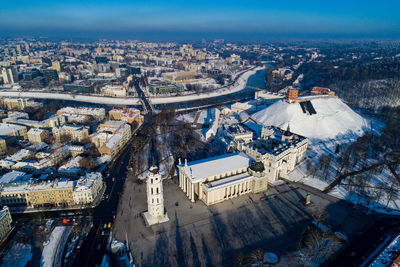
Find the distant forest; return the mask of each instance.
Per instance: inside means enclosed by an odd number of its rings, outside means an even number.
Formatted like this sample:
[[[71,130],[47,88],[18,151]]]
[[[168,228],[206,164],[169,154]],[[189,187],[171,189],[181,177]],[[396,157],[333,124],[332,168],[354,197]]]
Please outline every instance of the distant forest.
[[[309,89],[314,86],[321,86],[328,87],[334,90],[336,94],[352,105],[357,107],[375,109],[384,106],[396,106],[400,104],[400,57],[389,57],[391,58],[360,60],[348,62],[330,60],[332,61],[325,60],[303,64],[297,72],[304,73],[304,77],[303,84],[305,89]]]

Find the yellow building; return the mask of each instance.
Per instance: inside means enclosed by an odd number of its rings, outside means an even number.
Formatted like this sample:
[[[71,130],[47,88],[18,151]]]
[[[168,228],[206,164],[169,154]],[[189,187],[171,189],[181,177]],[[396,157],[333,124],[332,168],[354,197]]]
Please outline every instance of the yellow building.
[[[59,61],[56,61],[52,62],[52,68],[57,70],[59,73],[61,70],[61,66]]]
[[[103,156],[105,154],[113,157],[119,153],[130,139],[131,135],[131,127],[127,124],[123,122],[117,121],[107,121],[99,126],[99,130],[105,134],[102,136],[106,136],[107,140],[100,146],[99,151]],[[99,143],[103,140],[96,138]],[[91,139],[94,140],[94,138]]]
[[[33,144],[39,144],[39,143],[47,141],[47,140],[49,137],[49,133],[48,131],[43,129],[32,128],[28,131],[27,135],[28,135],[29,142]]]
[[[65,142],[65,140],[68,140],[81,142],[89,138],[89,134],[88,127],[84,126],[69,126],[65,125],[61,127],[56,127],[52,129],[52,132],[56,142],[59,143]]]
[[[0,123],[0,136],[11,136],[20,137],[24,139],[27,139],[27,128],[24,126],[22,126],[14,124]]]
[[[164,79],[168,80],[173,81],[181,82],[190,80],[194,79],[196,75],[196,71],[184,71],[180,72],[176,72],[168,73],[163,74]]]
[[[4,206],[2,210],[0,212],[0,240],[2,240],[7,236],[11,229],[11,226],[12,220],[10,212],[7,206]]]
[[[5,139],[4,139],[0,137],[0,155],[3,155],[7,153],[7,147]]]
[[[53,182],[45,182],[37,184],[29,184],[29,190],[27,196],[27,203],[28,207],[33,207],[50,206],[69,206],[74,204],[73,199],[73,193],[74,181],[55,181]]]
[[[127,95],[127,89],[126,87],[118,86],[106,86],[101,89],[101,93],[103,96],[120,97],[126,97]]]
[[[140,110],[133,108],[128,108],[126,109],[112,109],[109,113],[109,118],[112,120],[122,121],[128,123],[132,124],[134,121],[138,123],[139,124],[143,122],[144,121],[144,117],[140,115]]]
[[[23,98],[1,98],[1,100],[0,102],[2,106],[3,107],[10,110],[23,110],[27,107],[36,108],[40,108],[44,106],[42,104],[29,99]]]

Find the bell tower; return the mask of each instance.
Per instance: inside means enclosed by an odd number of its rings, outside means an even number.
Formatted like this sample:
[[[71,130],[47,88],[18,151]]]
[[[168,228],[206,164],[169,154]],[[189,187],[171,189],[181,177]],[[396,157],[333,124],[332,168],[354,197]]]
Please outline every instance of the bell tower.
[[[164,210],[164,204],[163,191],[162,178],[157,167],[152,166],[149,170],[147,177],[146,186],[147,198],[148,210],[144,213],[144,217],[147,225],[149,226],[160,223],[167,222],[169,219],[167,214]]]

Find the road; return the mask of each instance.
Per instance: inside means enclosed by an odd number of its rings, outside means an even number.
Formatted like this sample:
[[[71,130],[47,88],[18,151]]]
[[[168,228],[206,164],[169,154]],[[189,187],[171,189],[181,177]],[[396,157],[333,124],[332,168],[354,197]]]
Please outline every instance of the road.
[[[95,266],[100,263],[104,255],[110,229],[104,229],[104,225],[106,225],[110,222],[113,223],[115,213],[117,209],[120,195],[122,190],[126,174],[126,168],[129,161],[130,154],[132,149],[129,146],[116,161],[109,173],[111,174],[105,180],[107,187],[104,200],[94,209],[93,216],[93,226],[83,243],[81,249],[74,262],[73,266]]]
[[[136,79],[134,85],[138,94],[139,98],[140,98],[145,111],[152,113],[154,110],[153,106],[151,104],[147,98],[145,94],[141,88],[140,87],[139,83],[139,79]]]
[[[386,216],[382,216],[377,219],[373,225],[363,233],[347,245],[345,249],[341,253],[336,256],[334,260],[326,265],[327,267],[346,266],[352,267],[361,266],[367,264],[366,266],[379,255],[380,251],[388,244],[383,244],[387,237],[388,243],[400,232],[400,222],[399,217]],[[372,253],[376,253],[375,257],[368,258]]]
[[[110,233],[110,229],[103,227],[110,222],[113,224],[118,206],[120,195],[122,191],[126,176],[127,167],[132,153],[141,149],[143,144],[138,142],[133,137],[131,141],[126,147],[122,154],[115,160],[114,164],[110,165],[109,174],[105,179],[107,188],[104,194],[105,198],[93,211],[93,226],[82,245],[81,249],[74,262],[73,266],[94,266],[99,265],[106,251],[106,247]],[[147,130],[148,125],[145,122],[137,131],[135,135],[143,135]]]

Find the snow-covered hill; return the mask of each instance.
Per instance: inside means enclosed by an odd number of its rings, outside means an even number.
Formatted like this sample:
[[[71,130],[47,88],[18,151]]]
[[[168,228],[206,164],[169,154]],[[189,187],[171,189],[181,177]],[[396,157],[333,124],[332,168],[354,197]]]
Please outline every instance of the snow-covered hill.
[[[345,135],[361,135],[365,130],[369,128],[369,122],[355,112],[338,98],[324,98],[312,99],[310,101],[316,112],[316,114],[311,115],[304,113],[300,103],[289,103],[283,100],[279,101],[264,109],[254,114],[252,118],[256,121],[265,125],[273,125],[285,129],[289,125],[292,132],[305,136],[311,139],[323,140],[336,138]]]

